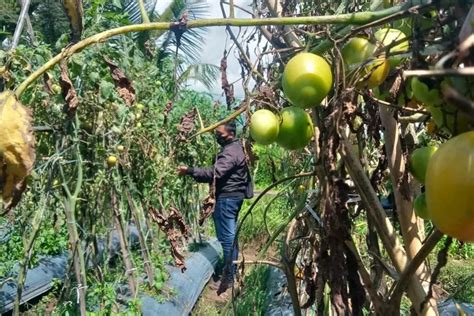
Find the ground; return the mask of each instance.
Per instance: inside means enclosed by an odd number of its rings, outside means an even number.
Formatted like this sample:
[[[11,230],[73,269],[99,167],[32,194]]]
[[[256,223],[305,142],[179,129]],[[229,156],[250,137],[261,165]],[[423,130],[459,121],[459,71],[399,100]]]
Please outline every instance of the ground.
[[[216,291],[210,288],[210,286],[213,282],[212,277],[206,286],[203,291],[200,298],[196,304],[193,310],[192,315],[199,316],[207,316],[222,315],[227,308],[231,309],[233,307],[231,305],[227,306],[231,301],[232,294],[232,290],[230,289],[225,293],[220,296],[217,295]],[[245,245],[244,252],[245,260],[250,261],[254,261],[256,258],[256,253],[260,243],[254,242],[254,243]],[[236,283],[235,291],[236,295],[240,292],[238,288]],[[249,271],[248,266],[246,268],[246,275]]]

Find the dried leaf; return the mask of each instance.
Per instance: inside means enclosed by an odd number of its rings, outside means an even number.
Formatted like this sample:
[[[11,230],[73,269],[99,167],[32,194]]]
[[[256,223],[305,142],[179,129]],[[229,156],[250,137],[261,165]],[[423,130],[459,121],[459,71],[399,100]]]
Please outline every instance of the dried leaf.
[[[113,78],[117,91],[120,97],[125,101],[126,105],[130,107],[134,104],[136,98],[135,94],[135,90],[132,82],[117,65],[112,62],[111,60],[104,56],[104,59],[110,69],[112,78]]]
[[[31,171],[33,167],[35,158],[34,137],[32,128],[30,111],[19,102],[12,91],[5,91],[0,94],[0,190],[6,211],[11,210],[19,201],[23,192],[26,187],[25,179]]]
[[[83,11],[82,0],[63,0],[63,5],[67,16],[70,22],[71,32],[72,33],[71,38],[71,42],[75,43],[80,40],[82,34],[83,28]]]
[[[212,189],[215,186],[211,186],[211,194],[206,197],[203,201],[202,209],[201,209],[199,221],[199,225],[202,226],[206,219],[211,216],[212,212],[213,213],[216,201]]]
[[[181,118],[181,122],[180,123],[177,127],[178,131],[179,131],[178,138],[179,141],[186,141],[190,133],[194,130],[195,126],[195,122],[197,114],[197,112],[196,108],[193,108],[193,109]]]
[[[170,213],[167,218],[156,209],[150,206],[149,211],[152,218],[158,225],[161,230],[166,234],[167,238],[170,243],[171,247],[171,253],[176,265],[177,265],[183,273],[186,269],[184,261],[184,257],[178,250],[178,243],[180,238],[183,237],[187,238],[190,232],[189,228],[186,224],[182,215],[176,208],[171,207]]]
[[[242,144],[244,151],[246,159],[246,161],[249,166],[253,166],[255,161],[259,158],[257,156],[254,152],[253,149],[253,144],[245,139],[242,139]]]
[[[169,100],[166,105],[164,112],[164,124],[166,125],[168,120],[168,116],[171,111],[173,107],[173,102],[170,100]]]
[[[226,103],[229,110],[231,106],[235,100],[234,95],[234,89],[233,85],[229,84],[227,77],[227,71],[226,73],[227,67],[227,53],[225,50],[224,55],[224,56],[221,60],[220,66],[221,74],[221,85],[223,90],[226,97]]]
[[[181,39],[183,35],[187,30],[188,14],[187,12],[184,12],[177,22],[173,22],[171,25],[170,30],[174,32],[176,40],[176,45],[178,49],[181,45]]]
[[[43,80],[45,89],[48,94],[53,94],[52,81],[52,79],[50,75],[46,72],[43,76]]]
[[[61,64],[61,73],[59,81],[62,90],[62,94],[66,102],[64,110],[69,116],[73,116],[77,109],[79,102],[77,94],[72,82],[69,77],[68,72],[68,67],[66,61]]]

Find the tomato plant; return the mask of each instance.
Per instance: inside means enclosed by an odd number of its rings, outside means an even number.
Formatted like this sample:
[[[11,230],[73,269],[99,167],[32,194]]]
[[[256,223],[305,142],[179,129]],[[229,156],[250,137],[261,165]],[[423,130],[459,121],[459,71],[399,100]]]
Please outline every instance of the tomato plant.
[[[145,16],[150,3],[145,0],[145,11],[134,1],[84,0],[84,16],[80,10],[63,10],[61,2],[32,1],[30,14],[33,30],[23,31],[18,48],[0,51],[0,189],[10,214],[1,220],[0,233],[7,230],[8,240],[2,238],[0,272],[23,284],[27,268],[35,265],[40,255],[68,251],[71,276],[47,297],[56,313],[138,313],[143,293],[160,300],[173,295],[167,288],[165,266],[173,262],[182,267],[179,252],[186,248],[186,226],[190,226],[190,239],[214,233],[209,226],[199,227],[200,204],[209,187],[175,175],[177,166],[211,166],[219,147],[210,133],[218,121],[236,120],[259,195],[257,199],[245,202],[239,222],[239,242],[259,260],[239,262],[250,274],[256,289],[242,291],[238,311],[264,311],[268,269],[246,269],[253,264],[278,266],[283,273],[293,313],[375,314],[388,315],[403,312],[436,316],[439,298],[430,297],[454,257],[472,265],[473,212],[469,198],[474,189],[471,169],[472,155],[472,43],[470,17],[472,1],[413,2],[387,1],[323,1],[316,6],[310,1],[253,1],[252,12],[231,2],[222,3],[224,18],[194,21],[200,13],[189,6],[203,2],[173,0],[164,12]],[[199,62],[199,46],[214,47],[212,40],[225,45],[221,59],[206,65]],[[100,256],[101,241],[109,239],[112,231],[120,236],[120,252]],[[19,7],[7,6],[9,21],[0,38],[7,45],[15,28]],[[202,26],[225,26],[227,40],[199,33]],[[195,79],[207,88],[222,87],[223,94],[196,92]],[[179,219],[180,227],[172,231],[163,224],[171,213]],[[138,245],[130,243],[126,234],[134,228],[139,236]],[[23,154],[34,148],[26,136],[35,135],[36,145],[29,161]],[[133,299],[117,304],[125,287]],[[33,307],[32,314],[45,311],[44,300]],[[17,295],[14,313],[19,314],[21,295]],[[71,15],[72,37],[66,33]],[[139,24],[147,20],[166,23]],[[18,260],[18,275],[12,273]],[[428,264],[436,256],[436,267]],[[441,145],[435,154],[432,144]]]

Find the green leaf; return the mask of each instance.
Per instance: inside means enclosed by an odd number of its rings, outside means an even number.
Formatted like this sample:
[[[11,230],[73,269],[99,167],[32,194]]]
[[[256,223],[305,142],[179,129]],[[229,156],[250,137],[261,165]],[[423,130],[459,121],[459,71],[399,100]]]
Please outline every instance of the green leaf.
[[[443,101],[440,95],[439,90],[435,89],[430,90],[428,86],[417,78],[413,78],[411,82],[411,86],[413,93],[417,100],[418,100],[425,104],[430,106],[434,106],[441,105]]]
[[[100,91],[101,101],[107,100],[107,99],[111,98],[114,92],[114,89],[115,87],[113,83],[107,81],[103,81],[100,85]]]
[[[112,3],[114,6],[120,9],[122,9],[122,5],[121,0],[113,0]]]
[[[92,72],[90,73],[89,74],[89,78],[92,82],[96,82],[100,80],[100,77],[98,73],[96,72]]]

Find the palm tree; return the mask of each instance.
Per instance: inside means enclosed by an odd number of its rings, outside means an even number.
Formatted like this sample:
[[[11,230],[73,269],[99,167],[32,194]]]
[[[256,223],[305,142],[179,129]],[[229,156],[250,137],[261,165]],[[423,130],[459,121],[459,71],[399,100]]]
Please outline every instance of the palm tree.
[[[175,76],[176,88],[180,88],[192,79],[199,82],[209,89],[217,79],[219,74],[219,67],[215,65],[199,63],[199,57],[203,49],[204,37],[207,29],[192,29],[187,31],[180,36],[178,48],[177,37],[173,31],[160,31],[144,32],[135,34],[135,38],[142,49],[145,49],[146,43],[152,43],[158,47],[157,62],[159,64],[166,58],[175,57]],[[160,15],[155,11],[157,0],[143,0],[144,8],[150,21],[157,22],[177,21],[185,14],[191,19],[203,18],[208,10],[208,4],[202,0],[173,0]],[[129,18],[132,23],[143,23],[143,16],[139,0],[122,0],[123,10],[128,14]]]

